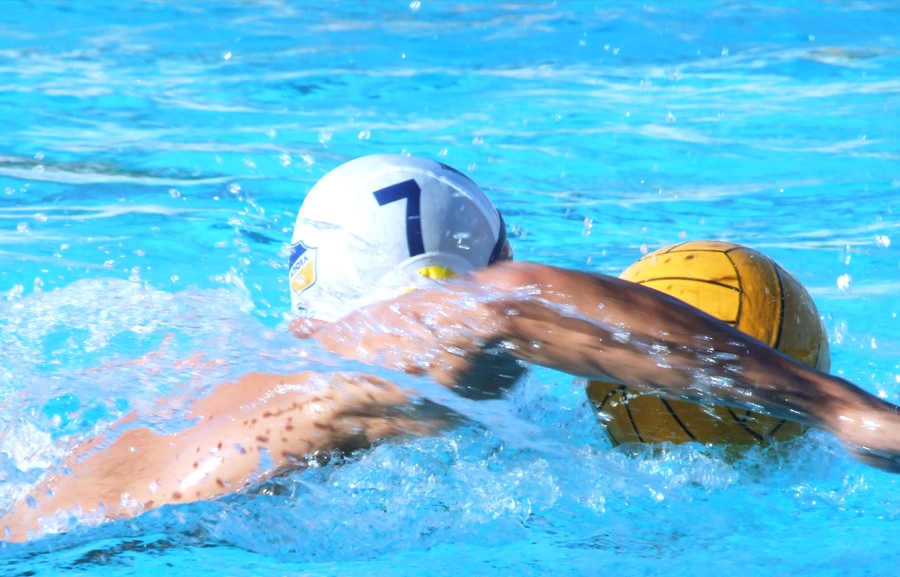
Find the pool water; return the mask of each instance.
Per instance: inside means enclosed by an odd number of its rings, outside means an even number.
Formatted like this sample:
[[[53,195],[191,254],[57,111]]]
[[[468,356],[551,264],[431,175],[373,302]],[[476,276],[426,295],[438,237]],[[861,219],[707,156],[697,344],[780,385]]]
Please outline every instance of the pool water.
[[[167,432],[183,427],[183,407],[218,383],[252,370],[275,372],[356,367],[287,336],[286,248],[298,205],[317,178],[346,160],[370,153],[408,153],[450,163],[480,183],[504,213],[517,258],[616,275],[646,252],[683,240],[713,238],[750,245],[772,256],[809,288],[828,329],[834,372],[891,401],[900,399],[900,10],[892,0],[837,2],[439,2],[3,2],[0,40],[0,510],[62,459],[72,445],[136,408],[145,424]],[[537,368],[504,399],[480,402],[459,398],[431,383],[384,371],[379,373],[469,416],[469,424],[439,436],[392,442],[213,501],[165,508],[137,517],[0,547],[0,568],[8,575],[195,575],[203,571],[232,575],[542,575],[688,575],[733,572],[748,575],[891,575],[899,562],[900,478],[857,464],[826,434],[815,430],[796,441],[740,453],[698,445],[612,448],[584,396],[582,381]],[[210,363],[203,371],[183,359]]]

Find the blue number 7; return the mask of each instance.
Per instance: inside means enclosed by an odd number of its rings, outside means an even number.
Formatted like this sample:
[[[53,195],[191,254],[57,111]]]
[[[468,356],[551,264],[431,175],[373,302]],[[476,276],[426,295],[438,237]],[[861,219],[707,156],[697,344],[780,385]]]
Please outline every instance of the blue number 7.
[[[373,192],[380,207],[405,198],[407,202],[406,209],[406,228],[407,240],[410,257],[416,256],[425,253],[421,224],[420,209],[420,200],[421,190],[415,180],[407,180]]]

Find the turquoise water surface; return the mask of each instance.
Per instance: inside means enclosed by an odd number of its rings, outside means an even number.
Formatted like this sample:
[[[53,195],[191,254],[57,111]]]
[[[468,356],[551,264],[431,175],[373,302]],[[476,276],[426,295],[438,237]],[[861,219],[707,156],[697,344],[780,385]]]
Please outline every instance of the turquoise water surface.
[[[167,432],[183,426],[183,407],[217,383],[250,371],[358,368],[287,336],[286,249],[297,208],[313,182],[351,157],[375,153],[408,153],[452,164],[480,183],[504,213],[517,258],[616,275],[646,252],[683,240],[714,238],[745,244],[768,253],[808,287],[826,323],[833,371],[896,403],[900,398],[900,5],[890,0],[839,2],[301,2],[30,2],[3,1],[0,24],[0,511],[78,443],[134,408],[146,416],[139,422]],[[435,437],[389,443],[214,501],[165,508],[141,516],[0,547],[0,572],[11,575],[197,575],[501,575],[690,575],[731,572],[748,575],[893,575],[899,563],[900,478],[853,462],[835,439],[822,432],[740,457],[703,445],[612,448],[583,394],[583,382],[538,368],[504,399],[478,402],[457,397],[431,383],[384,371],[379,373],[466,414],[471,424]],[[204,373],[179,361],[191,357],[217,361]]]

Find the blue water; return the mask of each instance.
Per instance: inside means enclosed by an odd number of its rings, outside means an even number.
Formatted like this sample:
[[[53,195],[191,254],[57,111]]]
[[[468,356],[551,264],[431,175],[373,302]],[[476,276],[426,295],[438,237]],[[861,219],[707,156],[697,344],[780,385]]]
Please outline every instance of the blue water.
[[[460,3],[422,2],[3,2],[0,28],[0,510],[75,444],[135,408],[158,430],[177,430],[184,406],[220,382],[254,369],[276,372],[343,367],[339,360],[287,336],[286,246],[297,207],[312,183],[337,164],[366,153],[410,153],[452,164],[478,181],[504,212],[517,258],[616,275],[645,252],[685,239],[714,238],[746,244],[771,255],[810,289],[829,332],[834,371],[893,402],[900,401],[900,25],[900,7],[892,0],[843,2],[650,2]],[[382,373],[469,416],[472,424],[436,437],[391,443],[215,501],[165,508],[143,516],[0,548],[4,575],[194,575],[206,570],[229,575],[615,574],[888,575],[895,573],[900,509],[898,478],[857,464],[824,432],[741,456],[699,445],[612,448],[573,378],[539,368],[501,401],[462,400],[428,382]],[[188,358],[215,362],[204,372],[178,361]]]

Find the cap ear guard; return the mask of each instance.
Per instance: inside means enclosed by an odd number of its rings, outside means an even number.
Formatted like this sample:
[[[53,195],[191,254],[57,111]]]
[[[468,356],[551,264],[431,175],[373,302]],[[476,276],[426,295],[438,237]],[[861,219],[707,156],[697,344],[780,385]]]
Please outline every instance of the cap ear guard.
[[[458,275],[453,269],[440,265],[430,265],[421,268],[416,271],[421,276],[434,280],[448,280]]]

